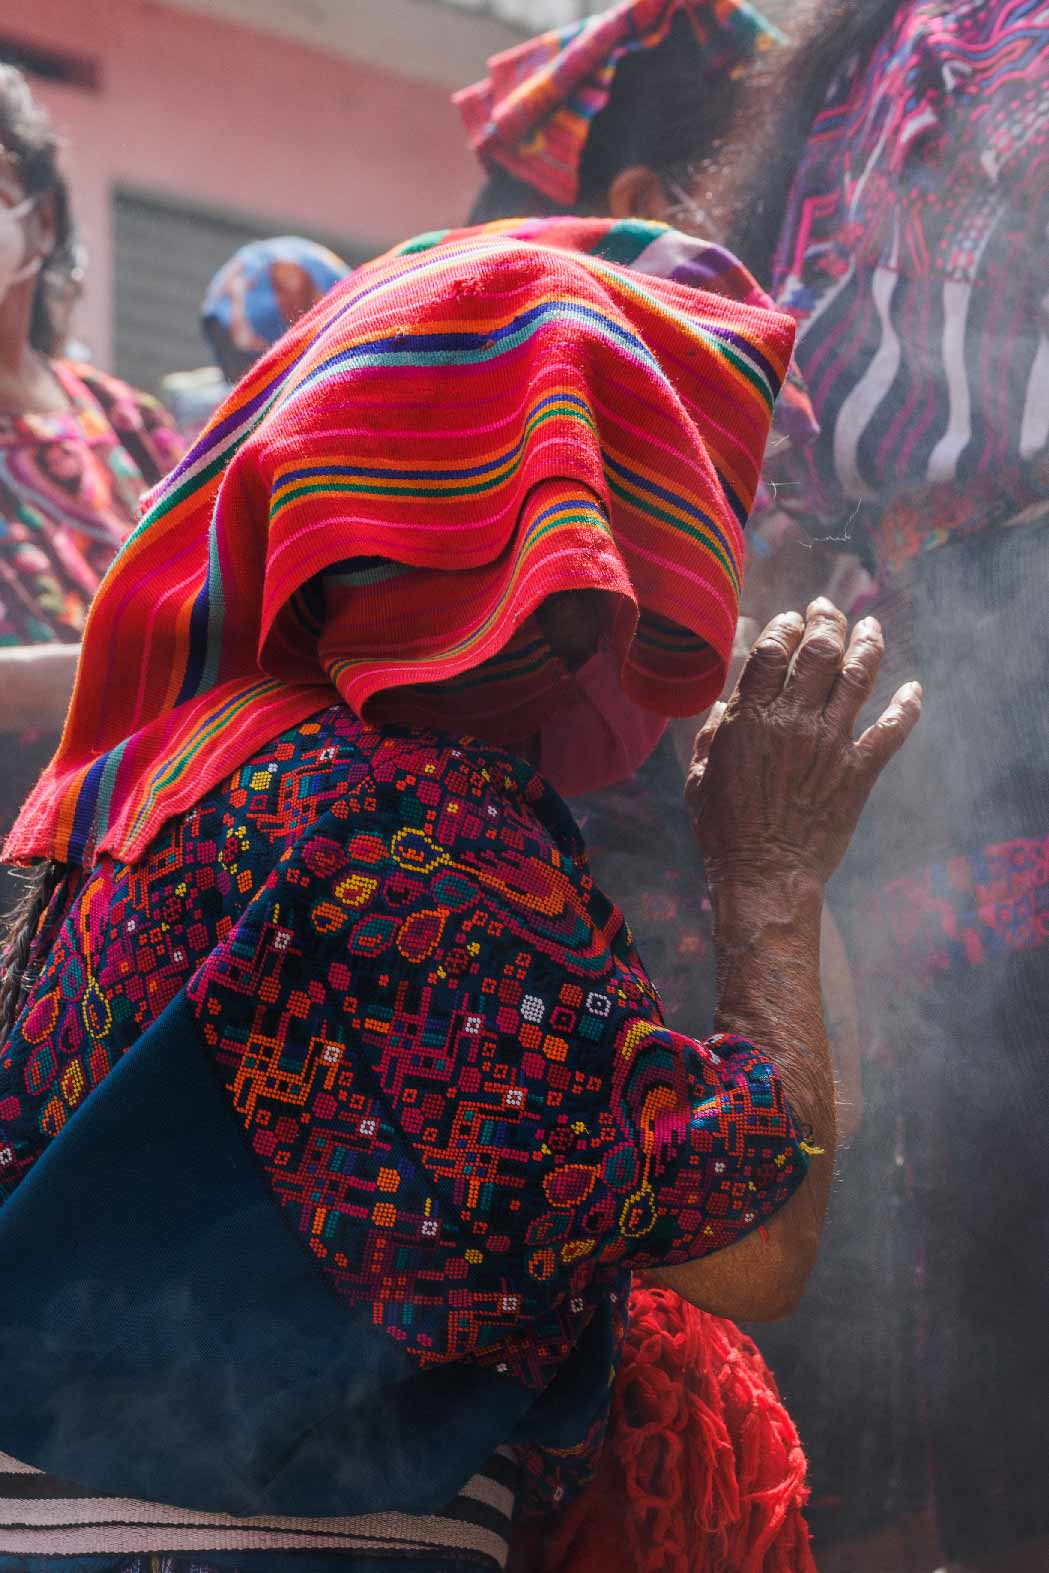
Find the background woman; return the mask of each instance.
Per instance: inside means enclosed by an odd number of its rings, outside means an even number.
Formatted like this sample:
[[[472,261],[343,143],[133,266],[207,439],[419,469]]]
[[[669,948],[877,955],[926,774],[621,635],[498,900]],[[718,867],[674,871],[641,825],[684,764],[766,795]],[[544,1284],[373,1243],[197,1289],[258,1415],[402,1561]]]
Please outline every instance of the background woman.
[[[974,4],[880,2],[804,7],[793,49],[774,52],[738,86],[729,143],[682,178],[663,154],[627,171],[637,210],[725,237],[800,322],[797,355],[823,433],[817,444],[772,450],[768,472],[780,508],[759,526],[772,551],[748,564],[748,600],[756,611],[804,600],[828,580],[829,552],[851,548],[883,586],[877,609],[903,662],[918,661],[937,695],[936,717],[869,825],[836,896],[865,979],[868,1125],[845,1164],[861,1182],[843,1187],[804,1324],[764,1336],[813,1452],[817,1528],[837,1540],[879,1528],[933,1499],[945,1554],[972,1566],[1040,1568],[1046,1559],[1045,1417],[1021,1396],[1046,1382],[1038,1354],[1049,1292],[1039,1234],[1011,1227],[1032,1190],[1045,1189],[1048,1155],[1028,1051],[1045,1013],[1045,761],[1040,647],[1023,632],[1039,625],[1045,568],[1046,332],[1044,289],[1049,119],[1049,10],[1034,0]],[[937,1551],[895,1539],[868,1546],[870,1565],[926,1568]],[[592,122],[632,161],[637,129],[625,116],[612,120]],[[986,675],[977,683],[961,648],[978,626]],[[864,1552],[843,1545],[841,1566],[856,1568]],[[964,1075],[954,1067],[957,1042],[970,1044]],[[542,151],[540,127],[533,125],[526,149]]]
[[[857,744],[853,728],[882,654],[876,624],[854,630],[825,602],[771,624],[729,708],[698,739],[689,792],[712,883],[722,969],[716,1035],[700,1042],[669,1030],[620,914],[597,887],[557,783],[614,781],[650,753],[669,713],[701,711],[722,688],[735,628],[742,532],[792,334],[783,315],[663,280],[664,228],[531,220],[519,228],[422,237],[360,272],[259,363],[165,485],[93,607],[64,743],[8,842],[9,856],[46,859],[34,911],[13,937],[4,992],[0,1273],[12,1292],[0,1332],[5,1448],[64,1479],[0,1475],[0,1543],[13,1554],[186,1552],[260,1569],[338,1550],[350,1567],[503,1565],[515,1496],[546,1521],[575,1497],[601,1452],[633,1265],[651,1266],[691,1304],[724,1316],[780,1316],[795,1302],[815,1254],[831,1174],[835,1113],[817,983],[821,895],[876,776],[917,720],[921,693],[910,684]],[[725,1475],[724,1395],[689,1434],[689,1464],[733,1489],[677,1507],[674,1568],[810,1567],[785,1416],[742,1342],[725,1361],[760,1385],[738,1460],[781,1458],[782,1475],[752,1493]]]
[[[0,792],[0,825],[8,829],[25,794],[54,748],[69,698],[80,636],[94,589],[135,521],[139,497],[179,457],[180,445],[159,405],[113,378],[60,358],[68,325],[64,293],[75,273],[76,251],[69,192],[59,166],[58,138],[17,70],[0,65],[0,735],[5,764]]]
[[[476,221],[569,210],[617,217],[666,219],[677,208],[707,241],[718,240],[725,196],[741,152],[731,134],[740,113],[772,74],[787,40],[755,7],[735,0],[625,0],[605,13],[530,40],[489,61],[489,77],[455,95],[470,141],[487,175],[472,212]],[[680,802],[680,770],[691,754],[693,727],[686,723],[670,730],[651,759],[613,791],[574,802],[593,863],[606,888],[631,911],[635,937],[658,985],[668,1021],[682,1025],[710,1015],[716,996],[710,908],[696,846]],[[825,912],[824,981],[833,1027],[842,1138],[848,1139],[858,1124],[862,1105],[853,989],[835,925]],[[778,404],[773,447],[810,442],[817,431],[806,392],[791,379]],[[821,553],[825,577],[814,582],[847,607],[867,583],[839,553]],[[741,289],[729,254],[707,245],[708,277],[692,277],[690,255],[683,250],[675,276],[704,287]],[[743,618],[730,671],[730,688],[761,625]],[[791,583],[786,582],[782,604],[805,604]],[[697,210],[691,194],[701,187],[707,208]],[[807,585],[813,574],[811,550],[805,568]]]
[[[944,1555],[960,1567],[1039,1570],[1049,1559],[1049,1415],[1027,1396],[1049,1386],[1043,1331],[1049,1309],[1045,1215],[1029,1216],[1029,1198],[1049,1185],[1041,1047],[1049,998],[1045,684],[1042,593],[1049,569],[1049,358],[1045,298],[1049,181],[1049,6],[1034,0],[996,0],[980,5],[907,2],[828,10],[808,55],[800,44],[767,138],[755,150],[756,173],[729,232],[775,292],[800,323],[797,353],[822,429],[809,454],[769,457],[782,506],[813,535],[849,539],[879,582],[878,612],[896,655],[919,663],[934,697],[928,729],[866,827],[833,901],[846,924],[872,1037],[869,1092],[881,1114],[903,1107],[893,1140],[877,1116],[846,1165],[861,1164],[866,1183],[846,1188],[814,1298],[827,1339],[784,1384],[808,1392],[848,1295],[870,1335],[847,1341],[873,1357],[848,1366],[853,1385],[835,1393],[836,1415],[816,1406],[803,1431],[821,1455],[858,1482],[841,1515],[875,1523],[888,1502],[924,1502],[929,1478]],[[896,1418],[861,1438],[837,1419],[875,1392],[873,1419]],[[806,563],[803,545],[787,547],[787,573]],[[975,667],[962,652],[975,629],[981,653]],[[765,604],[783,592],[773,577]]]

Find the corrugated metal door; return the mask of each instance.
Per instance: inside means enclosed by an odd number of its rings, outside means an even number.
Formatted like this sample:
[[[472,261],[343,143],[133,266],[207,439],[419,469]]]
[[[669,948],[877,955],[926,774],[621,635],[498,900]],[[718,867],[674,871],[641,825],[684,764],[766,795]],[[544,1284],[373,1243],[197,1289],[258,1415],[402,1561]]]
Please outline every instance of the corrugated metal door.
[[[267,236],[298,232],[329,246],[351,263],[364,258],[347,239],[307,232],[293,222],[255,219],[172,203],[147,192],[118,188],[113,199],[114,251],[114,371],[134,386],[155,393],[162,377],[171,372],[190,370],[209,362],[211,357],[199,328],[199,307],[210,278],[240,245]]]

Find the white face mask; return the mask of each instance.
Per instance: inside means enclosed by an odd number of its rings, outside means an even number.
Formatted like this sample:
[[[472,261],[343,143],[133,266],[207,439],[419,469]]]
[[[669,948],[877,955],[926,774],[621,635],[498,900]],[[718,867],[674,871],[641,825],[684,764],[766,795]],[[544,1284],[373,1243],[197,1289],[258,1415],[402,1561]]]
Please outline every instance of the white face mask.
[[[15,206],[6,208],[0,206],[0,302],[4,299],[15,285],[38,273],[43,263],[43,257],[26,258],[27,242],[23,220],[36,204],[37,197],[27,197]]]

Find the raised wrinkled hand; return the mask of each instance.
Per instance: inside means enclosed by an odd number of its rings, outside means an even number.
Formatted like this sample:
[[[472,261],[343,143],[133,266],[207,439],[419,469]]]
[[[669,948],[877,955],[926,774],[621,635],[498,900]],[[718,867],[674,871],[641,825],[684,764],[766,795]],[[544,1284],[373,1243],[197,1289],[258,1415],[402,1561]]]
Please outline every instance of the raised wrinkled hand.
[[[849,638],[846,619],[828,600],[811,603],[804,618],[793,612],[774,617],[757,640],[728,705],[717,705],[698,734],[685,792],[711,885],[731,879],[761,880],[785,874],[812,876],[825,883],[840,863],[878,775],[906,740],[920,716],[922,693],[916,681],[901,687],[878,720],[856,739],[857,720],[872,692],[885,646],[879,624],[869,617],[858,623]]]

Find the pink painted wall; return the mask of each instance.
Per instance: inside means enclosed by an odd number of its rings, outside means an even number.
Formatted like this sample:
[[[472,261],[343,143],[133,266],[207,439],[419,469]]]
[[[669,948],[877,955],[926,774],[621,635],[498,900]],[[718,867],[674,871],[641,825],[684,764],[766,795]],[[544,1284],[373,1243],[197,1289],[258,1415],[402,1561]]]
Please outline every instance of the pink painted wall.
[[[377,250],[418,230],[461,221],[479,179],[445,90],[365,65],[328,57],[282,40],[193,14],[131,0],[36,0],[2,18],[4,30],[33,43],[50,44],[101,59],[102,81],[100,93],[33,83],[69,142],[68,163],[80,227],[90,254],[90,275],[77,326],[102,365],[108,364],[111,339],[111,191],[121,182],[187,201],[346,235]]]

